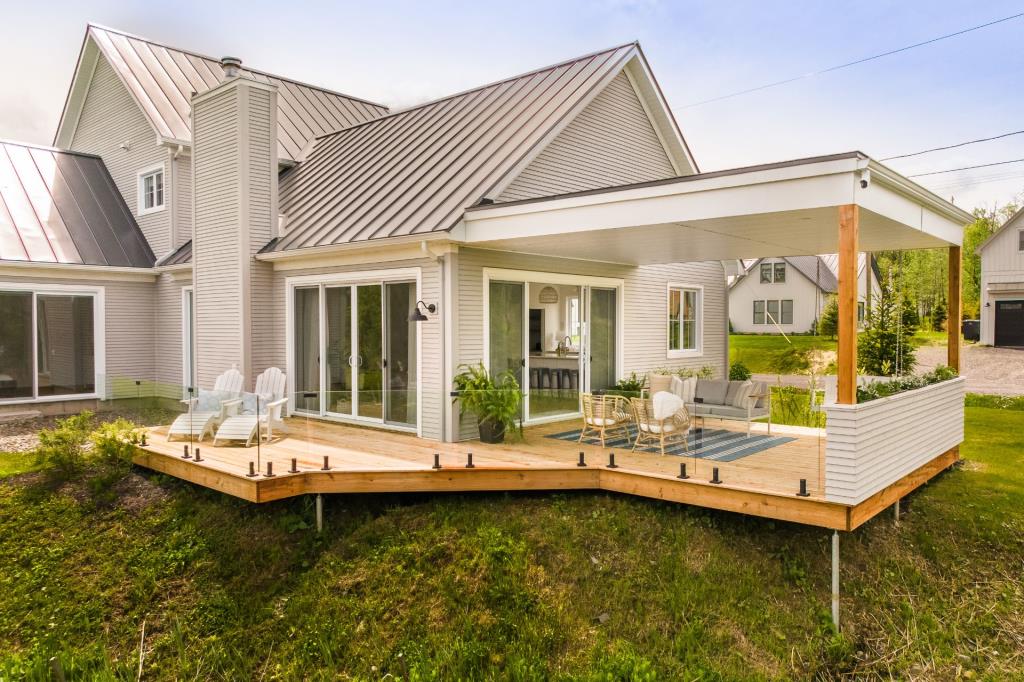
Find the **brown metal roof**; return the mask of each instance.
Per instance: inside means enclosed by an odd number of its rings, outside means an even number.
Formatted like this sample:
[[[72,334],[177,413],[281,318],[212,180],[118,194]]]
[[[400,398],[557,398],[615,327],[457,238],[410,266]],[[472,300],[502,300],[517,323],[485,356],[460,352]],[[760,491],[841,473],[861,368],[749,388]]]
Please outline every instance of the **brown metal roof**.
[[[193,93],[206,91],[221,82],[222,70],[217,59],[170,47],[111,29],[89,24],[88,33],[138,102],[160,136],[185,142],[190,142],[190,101]],[[378,117],[389,110],[382,105],[251,69],[243,69],[242,73],[256,80],[276,85],[278,89],[278,153],[281,161],[296,160],[305,145],[316,136]]]
[[[11,261],[135,267],[151,267],[155,261],[154,255],[100,158],[95,156],[12,142],[0,142],[0,261]]]
[[[563,119],[639,52],[634,42],[403,110],[320,137],[304,162],[281,178],[280,210],[287,215],[288,232],[263,250],[279,251],[446,230],[454,226],[466,208],[478,202]]]

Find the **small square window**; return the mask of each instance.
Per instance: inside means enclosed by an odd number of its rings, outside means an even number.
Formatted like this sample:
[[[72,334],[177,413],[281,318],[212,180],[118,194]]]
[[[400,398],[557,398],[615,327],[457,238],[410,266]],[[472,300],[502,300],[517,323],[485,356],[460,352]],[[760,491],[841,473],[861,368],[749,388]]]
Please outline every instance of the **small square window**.
[[[139,173],[139,215],[162,210],[165,205],[164,171],[162,165]]]

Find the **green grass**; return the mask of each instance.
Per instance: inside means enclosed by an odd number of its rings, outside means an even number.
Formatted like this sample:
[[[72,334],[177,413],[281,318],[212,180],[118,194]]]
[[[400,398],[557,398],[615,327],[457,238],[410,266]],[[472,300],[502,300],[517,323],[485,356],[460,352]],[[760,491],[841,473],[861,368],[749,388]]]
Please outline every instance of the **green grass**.
[[[898,529],[886,513],[842,540],[843,635],[835,635],[828,622],[829,533],[823,530],[611,494],[331,496],[326,499],[326,532],[320,537],[311,528],[313,510],[310,498],[257,506],[156,475],[140,476],[114,507],[94,508],[70,490],[45,491],[6,477],[0,490],[0,679],[47,679],[46,661],[57,655],[70,679],[134,679],[142,622],[146,623],[144,680],[317,679],[705,680],[879,678],[953,679],[965,673],[992,680],[1021,679],[1024,652],[1024,412],[969,406],[964,466],[945,474],[906,500]]]
[[[29,453],[15,452],[11,453],[5,452],[0,452],[0,478],[11,475],[36,470],[35,457],[33,453]]]
[[[785,337],[778,335],[731,334],[729,338],[730,363],[743,362],[753,373],[774,374],[792,374],[801,373],[807,370],[806,352],[814,350],[827,351],[836,351],[837,341],[828,337],[804,335]],[[946,332],[919,331],[913,338],[914,346],[946,346]]]

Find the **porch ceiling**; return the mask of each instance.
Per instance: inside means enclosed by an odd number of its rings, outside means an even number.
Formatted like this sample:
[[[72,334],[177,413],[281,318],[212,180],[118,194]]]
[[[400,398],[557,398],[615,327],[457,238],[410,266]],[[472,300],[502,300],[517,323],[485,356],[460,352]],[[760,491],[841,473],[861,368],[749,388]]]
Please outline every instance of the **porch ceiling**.
[[[832,253],[838,250],[838,206],[852,204],[860,206],[860,250],[939,248],[962,243],[962,227],[973,219],[969,214],[857,152],[697,175],[643,184],[468,209],[455,237],[471,246],[629,264],[646,264]]]

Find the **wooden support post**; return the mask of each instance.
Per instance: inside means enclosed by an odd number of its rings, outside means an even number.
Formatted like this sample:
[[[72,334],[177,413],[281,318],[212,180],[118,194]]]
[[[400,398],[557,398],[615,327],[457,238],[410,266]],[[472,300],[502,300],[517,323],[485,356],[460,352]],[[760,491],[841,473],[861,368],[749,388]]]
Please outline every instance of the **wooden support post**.
[[[839,206],[838,310],[837,389],[837,402],[841,404],[852,404],[856,403],[857,327],[857,270],[858,258],[859,206],[850,204]]]
[[[900,499],[897,499],[894,504],[894,524],[898,527],[900,520]]]
[[[316,499],[316,522],[317,532],[321,533],[323,529],[323,500],[321,494],[317,494]]]
[[[962,274],[961,253],[961,246],[951,246],[948,250],[948,294],[947,317],[947,364],[958,372],[960,371],[961,330],[960,329],[962,313],[961,292],[961,278]]]
[[[839,570],[840,566],[839,543],[839,535],[838,531],[833,531],[832,542],[832,569],[831,592],[831,611],[833,624],[838,632],[840,627],[839,614]]]

